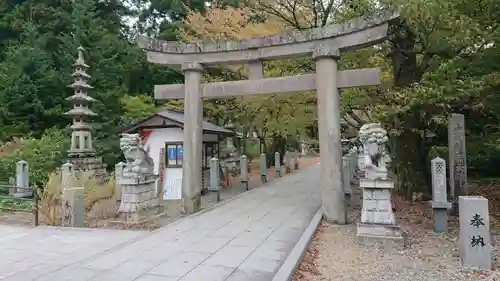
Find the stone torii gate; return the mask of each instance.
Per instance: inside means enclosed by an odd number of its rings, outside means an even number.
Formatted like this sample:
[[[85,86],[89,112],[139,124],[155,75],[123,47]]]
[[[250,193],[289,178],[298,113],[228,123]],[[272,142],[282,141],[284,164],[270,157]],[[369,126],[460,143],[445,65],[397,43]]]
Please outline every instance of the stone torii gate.
[[[181,65],[185,76],[185,84],[167,85],[155,85],[155,99],[160,100],[184,98],[184,151],[182,193],[184,212],[191,213],[199,211],[201,203],[201,179],[203,98],[220,98],[232,96],[278,93],[290,93],[317,90],[321,171],[321,184],[324,218],[332,223],[345,224],[347,220],[341,176],[342,167],[339,88],[368,86],[380,84],[380,68],[337,71],[337,62],[343,52],[376,44],[386,40],[389,22],[398,16],[391,13],[384,13],[372,17],[352,20],[340,25],[334,25],[297,32],[292,32],[271,36],[254,38],[243,41],[202,42],[191,44],[161,41],[143,36],[139,36],[139,45],[146,53],[149,62],[166,66]],[[316,74],[310,74],[286,77],[264,78],[262,62],[266,60],[293,58],[311,55],[316,64]],[[208,83],[202,83],[204,65],[249,63],[249,80]]]

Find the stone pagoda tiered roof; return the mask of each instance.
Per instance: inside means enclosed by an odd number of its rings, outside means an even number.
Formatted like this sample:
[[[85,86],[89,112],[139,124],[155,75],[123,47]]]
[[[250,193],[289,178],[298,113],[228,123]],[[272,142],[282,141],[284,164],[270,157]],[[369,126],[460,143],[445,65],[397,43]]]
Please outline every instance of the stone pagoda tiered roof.
[[[92,127],[90,123],[90,117],[98,115],[88,107],[90,103],[96,101],[86,93],[93,88],[89,83],[91,76],[86,72],[89,68],[84,59],[83,53],[84,49],[80,46],[78,49],[78,57],[73,65],[74,71],[70,76],[75,80],[68,87],[73,88],[73,95],[65,99],[74,106],[64,115],[71,117],[73,122],[70,127],[72,131],[71,138],[71,147],[68,152],[69,162],[73,164],[75,170],[89,170],[93,171],[93,175],[103,179],[107,178],[106,167],[102,162],[102,158],[95,155],[95,151],[92,142]]]
[[[71,76],[74,78],[74,82],[67,87],[74,88],[74,94],[66,99],[73,104],[73,109],[72,109],[65,113],[65,115],[76,117],[82,117],[94,116],[98,115],[88,108],[88,104],[96,100],[87,95],[87,90],[94,88],[88,84],[88,80],[92,77],[85,72],[89,67],[85,62],[83,54],[84,48],[79,46],[78,51],[78,58],[72,66],[76,69]],[[76,126],[73,124],[72,128],[76,129],[77,127],[86,128],[90,126]]]

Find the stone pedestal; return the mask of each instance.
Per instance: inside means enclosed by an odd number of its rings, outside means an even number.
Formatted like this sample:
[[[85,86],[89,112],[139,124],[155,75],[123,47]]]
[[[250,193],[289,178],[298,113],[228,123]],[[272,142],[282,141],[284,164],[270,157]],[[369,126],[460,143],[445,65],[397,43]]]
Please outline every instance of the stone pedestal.
[[[140,223],[149,219],[151,215],[156,215],[162,212],[160,205],[159,199],[156,194],[156,181],[157,177],[153,175],[142,177],[127,177],[125,174],[117,183],[121,185],[122,191],[122,195],[119,210],[121,219],[128,223]]]
[[[82,171],[84,170],[91,171],[92,175],[98,179],[106,182],[108,175],[106,169],[106,164],[104,164],[101,157],[88,156],[84,157],[76,157],[71,154],[67,161],[74,165],[73,166],[74,170],[78,170]]]
[[[360,187],[362,190],[362,205],[361,220],[358,224],[356,237],[359,242],[365,244],[379,243],[393,245],[401,245],[403,241],[399,227],[396,223],[395,217],[392,210],[391,197],[391,190],[393,187],[393,182],[389,179],[360,179]]]

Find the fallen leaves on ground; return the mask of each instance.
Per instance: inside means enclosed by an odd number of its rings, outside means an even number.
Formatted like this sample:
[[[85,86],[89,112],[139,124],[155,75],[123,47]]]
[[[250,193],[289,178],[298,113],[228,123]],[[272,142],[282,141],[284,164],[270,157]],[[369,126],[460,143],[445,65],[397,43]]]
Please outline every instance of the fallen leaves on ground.
[[[316,260],[319,253],[318,249],[314,247],[315,243],[319,238],[319,234],[325,230],[326,224],[323,222],[321,222],[313,237],[310,247],[303,260],[299,266],[292,281],[304,281],[308,280],[307,275],[320,275],[320,273],[316,266]]]

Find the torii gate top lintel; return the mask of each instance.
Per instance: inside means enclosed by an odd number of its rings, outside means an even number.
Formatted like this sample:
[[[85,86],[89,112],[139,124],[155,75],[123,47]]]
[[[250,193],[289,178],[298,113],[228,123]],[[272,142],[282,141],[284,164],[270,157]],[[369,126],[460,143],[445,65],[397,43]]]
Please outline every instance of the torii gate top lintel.
[[[315,28],[307,30],[286,32],[278,35],[257,37],[241,41],[220,40],[215,42],[209,41],[186,44],[170,41],[159,40],[140,35],[138,39],[139,45],[147,54],[149,62],[166,65],[181,65],[186,62],[196,62],[204,64],[237,63],[258,60],[267,60],[279,58],[290,58],[310,55],[317,48],[318,44],[343,51],[374,45],[386,39],[389,22],[397,18],[398,14],[391,12],[380,12],[369,17],[363,17],[350,20],[342,24],[335,24],[319,28]]]

